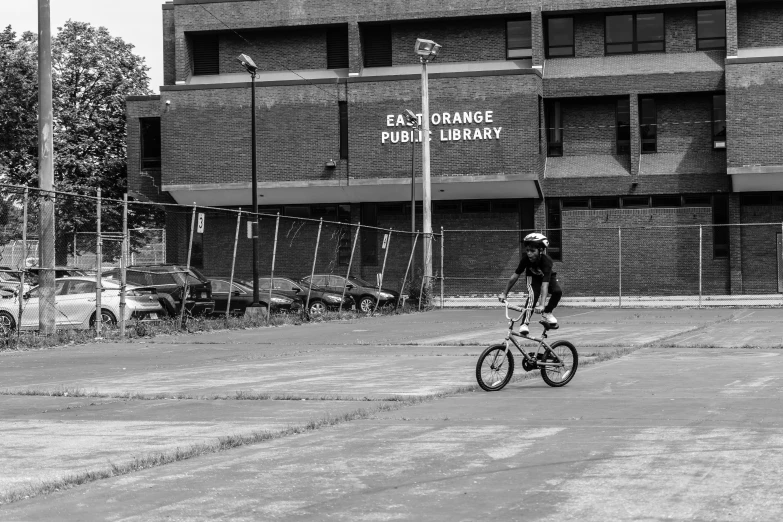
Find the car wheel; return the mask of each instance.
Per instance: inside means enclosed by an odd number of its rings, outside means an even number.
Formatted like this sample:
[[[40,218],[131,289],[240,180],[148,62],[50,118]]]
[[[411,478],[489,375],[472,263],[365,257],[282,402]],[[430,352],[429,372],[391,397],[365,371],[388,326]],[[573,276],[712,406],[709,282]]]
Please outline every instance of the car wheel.
[[[4,338],[10,336],[14,332],[16,328],[15,319],[10,313],[4,311],[0,313],[0,338]]]
[[[359,309],[364,313],[371,313],[375,306],[375,299],[369,296],[365,296],[360,299],[359,305]]]
[[[102,309],[101,314],[102,328],[105,329],[109,327],[113,327],[117,325],[117,320],[113,313],[106,309]],[[96,320],[96,316],[94,312],[90,320],[90,327],[95,329]]]
[[[321,315],[326,312],[326,307],[323,302],[319,301],[311,301],[309,307],[309,314],[314,316],[315,315]]]

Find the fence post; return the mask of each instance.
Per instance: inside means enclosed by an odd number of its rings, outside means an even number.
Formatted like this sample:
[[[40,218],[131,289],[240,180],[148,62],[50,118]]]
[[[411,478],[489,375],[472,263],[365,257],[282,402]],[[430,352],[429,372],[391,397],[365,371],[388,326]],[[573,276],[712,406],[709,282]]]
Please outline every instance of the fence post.
[[[25,187],[23,199],[23,220],[22,243],[22,258],[20,270],[20,290],[18,296],[18,305],[19,303],[18,318],[16,327],[17,333],[17,340],[18,342],[21,330],[24,298],[25,273],[27,266],[27,243],[28,209],[28,205],[29,189]]]
[[[122,228],[123,226],[122,236],[120,262],[120,317],[119,321],[120,333],[120,337],[124,339],[126,332],[126,322],[125,318],[126,312],[127,276],[126,259],[127,253],[130,247],[128,227],[128,196],[126,192],[123,196],[123,215]]]
[[[195,229],[196,209],[197,211],[196,203],[194,202],[192,213],[189,244],[188,251],[186,269],[184,276],[185,282],[183,286],[183,291],[181,303],[180,320],[180,328],[182,328],[184,323],[184,317],[186,305],[186,301],[189,288],[189,272],[192,252],[192,248]]]
[[[235,239],[233,251],[232,262],[229,285],[227,298],[226,317],[226,323],[228,324],[230,313],[230,309],[231,299],[233,291],[233,284],[237,249],[239,232],[240,231],[241,217],[242,212],[240,207],[237,217],[237,221],[235,235]]]
[[[699,305],[698,305],[700,309],[702,305],[702,262],[703,254],[702,250],[703,246],[703,226],[699,224]]]
[[[305,308],[306,313],[309,314],[309,303],[311,295],[312,286],[312,282],[316,266],[317,256],[320,241],[321,229],[322,231],[323,218],[321,218],[319,224],[315,249],[312,267],[311,274],[310,284],[308,287],[308,293]]]
[[[618,274],[619,298],[618,307],[622,309],[622,237],[621,228],[622,227],[618,226],[618,242],[619,252],[618,254],[619,258],[618,262],[618,266],[619,276]]]
[[[376,312],[380,301],[381,289],[382,287],[388,253],[389,252],[393,229],[389,229],[388,238],[386,242],[386,245],[381,275],[379,282],[378,289],[378,294],[376,297],[376,302],[372,314],[373,316]]]
[[[397,300],[395,307],[395,313],[399,305],[400,300],[403,294],[408,275],[411,267],[419,234],[417,230],[413,240],[411,252],[409,259],[409,262],[406,269],[399,292],[400,296]]]
[[[442,311],[444,307],[444,282],[445,278],[444,269],[444,263],[445,241],[444,229],[441,225],[441,250],[440,269],[440,273],[441,279],[440,281],[441,305],[440,307]]]
[[[279,228],[280,216],[279,211],[277,214],[275,231],[272,260],[270,277],[269,300],[267,314],[267,325],[269,325],[272,309],[272,291],[274,284],[274,273],[276,257],[276,252],[278,240],[278,234]]]
[[[340,306],[339,311],[341,312],[342,308],[342,304],[344,300],[346,287],[348,279],[351,270],[353,257],[354,257],[355,249],[357,244],[361,229],[361,224],[362,223],[358,222],[357,231],[353,244],[351,254],[349,261],[347,273],[344,281]]]
[[[425,283],[425,281],[427,277],[426,275],[422,275],[422,283],[420,289],[419,298],[418,311],[420,312],[423,299],[423,294]]]
[[[102,329],[102,285],[101,281],[102,241],[101,219],[102,209],[101,188],[97,189],[97,234],[96,257],[96,314],[95,321],[96,339],[101,339]]]
[[[73,265],[77,267],[79,267],[79,265],[77,257],[77,240],[78,236],[77,232],[74,232],[73,237]]]

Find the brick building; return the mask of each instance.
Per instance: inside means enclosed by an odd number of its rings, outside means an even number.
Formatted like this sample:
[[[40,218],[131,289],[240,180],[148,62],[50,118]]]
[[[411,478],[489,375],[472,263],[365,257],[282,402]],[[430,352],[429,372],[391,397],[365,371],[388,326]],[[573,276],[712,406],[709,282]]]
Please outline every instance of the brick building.
[[[128,98],[128,176],[131,195],[147,200],[230,208],[250,208],[250,81],[235,56],[248,53],[259,66],[256,88],[261,209],[286,216],[313,217],[402,229],[409,226],[411,155],[417,137],[397,118],[405,108],[421,112],[420,68],[412,46],[417,37],[432,39],[444,46],[437,60],[429,66],[433,212],[433,229],[549,230],[551,251],[571,295],[614,293],[616,282],[597,281],[595,273],[615,272],[618,227],[703,225],[699,227],[660,228],[625,239],[626,273],[645,275],[622,280],[631,293],[692,293],[698,284],[699,265],[707,277],[704,292],[723,294],[782,292],[780,226],[741,227],[728,225],[783,222],[783,52],[783,2],[746,0],[564,0],[472,1],[346,0],[331,3],[312,0],[174,0],[163,5],[165,83],[159,96]],[[507,277],[519,258],[521,234],[453,235],[444,268],[448,276],[482,271],[490,278]],[[203,238],[204,250],[198,261],[208,273],[224,273],[235,218],[216,218]],[[169,259],[184,261],[189,220],[182,213],[169,214]],[[361,240],[358,272],[370,277],[382,262],[376,234]],[[338,255],[318,270],[343,265],[350,237],[339,236],[333,246]],[[310,267],[292,247],[287,268],[291,276],[303,276]],[[241,241],[237,272],[250,274],[250,240]],[[487,283],[475,283],[454,291],[482,291]],[[692,257],[702,244],[702,265]],[[265,227],[261,244],[271,239]]]

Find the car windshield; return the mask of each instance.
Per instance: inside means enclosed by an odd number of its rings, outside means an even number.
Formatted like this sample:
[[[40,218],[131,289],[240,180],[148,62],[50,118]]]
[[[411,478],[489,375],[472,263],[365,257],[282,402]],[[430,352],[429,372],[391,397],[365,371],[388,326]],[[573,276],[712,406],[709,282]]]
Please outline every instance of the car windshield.
[[[297,283],[298,284],[306,289],[307,288],[312,288],[313,290],[322,291],[326,291],[326,288],[323,287],[319,285],[311,284],[310,282],[303,280],[302,280]]]
[[[377,285],[372,284],[360,278],[354,276],[350,276],[349,278],[349,282],[353,283],[359,286],[368,287],[373,288],[371,287],[376,287]]]

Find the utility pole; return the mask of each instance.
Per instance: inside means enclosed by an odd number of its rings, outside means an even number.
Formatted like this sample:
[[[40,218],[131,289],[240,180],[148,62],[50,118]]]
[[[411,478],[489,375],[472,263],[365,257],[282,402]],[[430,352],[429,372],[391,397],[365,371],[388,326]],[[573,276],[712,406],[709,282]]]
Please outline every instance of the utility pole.
[[[432,233],[431,210],[431,194],[429,129],[430,125],[428,84],[427,59],[421,56],[422,72],[422,176],[423,224],[423,278],[425,287],[427,291],[426,295],[429,296],[432,283]]]
[[[52,62],[50,18],[50,0],[38,0],[38,69],[39,91],[38,137],[39,185],[41,191],[39,195],[39,238],[40,242],[39,255],[39,264],[41,268],[40,285],[39,329],[41,334],[48,335],[56,333],[55,314],[55,236],[54,232],[55,218],[53,159],[54,152],[53,137],[52,80],[51,66]]]

